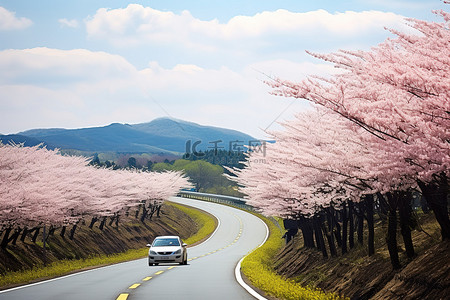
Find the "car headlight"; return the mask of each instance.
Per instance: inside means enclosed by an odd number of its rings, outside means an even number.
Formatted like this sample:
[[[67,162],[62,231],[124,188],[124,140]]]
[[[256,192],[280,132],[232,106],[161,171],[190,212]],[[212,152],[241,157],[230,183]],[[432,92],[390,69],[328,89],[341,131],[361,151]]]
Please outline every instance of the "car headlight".
[[[181,254],[181,249],[178,250],[173,253],[174,254]]]
[[[157,255],[157,253],[155,251],[151,250],[149,252],[150,255]]]

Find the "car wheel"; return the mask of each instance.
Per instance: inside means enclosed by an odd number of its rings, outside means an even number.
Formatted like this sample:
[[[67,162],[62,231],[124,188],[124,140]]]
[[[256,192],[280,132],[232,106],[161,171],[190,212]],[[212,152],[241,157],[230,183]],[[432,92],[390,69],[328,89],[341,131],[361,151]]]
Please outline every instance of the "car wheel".
[[[149,266],[153,266],[153,263],[149,263]]]

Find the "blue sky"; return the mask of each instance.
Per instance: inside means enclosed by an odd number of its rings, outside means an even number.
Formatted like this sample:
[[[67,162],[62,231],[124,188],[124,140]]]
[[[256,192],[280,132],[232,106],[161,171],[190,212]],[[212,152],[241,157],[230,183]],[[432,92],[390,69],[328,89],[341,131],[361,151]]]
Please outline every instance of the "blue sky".
[[[307,108],[302,102],[273,96],[268,93],[269,89],[263,82],[267,75],[295,80],[299,80],[310,74],[328,74],[334,71],[330,66],[308,56],[304,50],[326,53],[340,49],[369,49],[391,36],[383,27],[409,30],[404,19],[409,17],[427,20],[438,20],[431,10],[449,8],[439,0],[421,0],[277,1],[258,0],[250,1],[106,1],[96,0],[68,1],[0,0],[0,134],[14,133],[33,128],[63,127],[70,128],[101,126],[116,122],[131,124],[150,121],[158,117],[168,116],[207,125],[219,126],[239,130],[257,137],[264,137],[263,128],[276,129],[274,121],[289,118],[293,113]]]

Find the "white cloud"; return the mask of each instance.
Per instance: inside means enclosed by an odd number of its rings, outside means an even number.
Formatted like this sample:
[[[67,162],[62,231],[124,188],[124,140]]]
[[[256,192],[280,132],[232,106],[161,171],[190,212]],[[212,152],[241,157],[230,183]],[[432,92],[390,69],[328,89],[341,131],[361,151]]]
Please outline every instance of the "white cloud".
[[[128,78],[137,72],[134,66],[120,56],[110,54],[103,52],[93,52],[85,49],[63,50],[47,48],[31,48],[33,49],[15,50],[5,50],[0,52],[0,69],[4,71],[0,73],[0,83],[15,83],[51,86],[58,86],[85,81],[92,82],[115,78]]]
[[[79,24],[77,20],[75,19],[69,20],[65,18],[61,18],[63,19],[59,19],[58,22],[60,23],[61,27],[78,28],[79,26]]]
[[[242,88],[243,84],[242,79],[240,74],[225,67],[222,67],[218,69],[206,69],[193,65],[187,65],[179,64],[170,69],[166,69],[162,67],[156,62],[151,62],[149,68],[140,71],[140,79],[144,87],[146,86],[150,89],[157,89],[163,91],[169,91],[174,89],[205,92],[206,91],[229,91],[235,89]]]
[[[243,67],[242,71],[234,71],[225,67],[212,69],[190,64],[180,64],[170,68],[164,68],[154,61],[142,70],[138,70],[121,56],[81,49],[67,50],[44,48],[0,51],[0,78],[0,109],[5,117],[0,119],[0,128],[3,133],[11,133],[38,127],[63,127],[68,128],[106,125],[114,122],[133,123],[146,122],[158,117],[170,115],[174,117],[210,125],[220,126],[240,130],[258,137],[264,136],[260,129],[265,129],[287,106],[291,100],[274,97],[268,93],[269,89],[262,81],[266,79],[262,73],[275,75],[296,80],[304,78],[308,73],[323,74],[331,71],[330,66],[307,63],[294,63],[288,60],[263,61]],[[292,116],[293,105],[280,119]]]
[[[15,12],[12,12],[8,10],[3,7],[0,7],[0,31],[18,30],[26,28],[32,25],[32,21],[24,17],[19,18],[15,16]]]
[[[254,16],[238,16],[233,18],[226,24],[222,24],[222,29],[223,35],[232,38],[243,38],[267,35],[268,34],[279,34],[283,35],[287,34],[298,33],[300,36],[306,34],[310,35],[321,31],[327,33],[336,34],[339,36],[352,36],[375,29],[379,29],[383,26],[397,25],[403,21],[403,17],[395,14],[376,11],[368,11],[358,12],[348,11],[343,13],[337,12],[333,14],[323,10],[319,10],[302,13],[296,13],[282,9],[276,11],[259,13]]]
[[[94,16],[86,20],[86,27],[89,38],[104,39],[116,45],[136,45],[150,43],[181,43],[186,47],[199,47],[212,50],[220,43],[235,42],[242,46],[242,42],[247,43],[249,39],[253,42],[258,41],[264,44],[271,43],[268,38],[277,36],[301,39],[305,37],[317,37],[318,34],[333,37],[354,38],[361,35],[366,35],[375,30],[381,30],[385,27],[401,28],[405,22],[402,16],[387,12],[373,11],[332,13],[322,10],[301,13],[297,13],[282,9],[274,11],[267,11],[251,16],[235,16],[226,23],[221,23],[217,20],[204,21],[194,17],[187,11],[177,14],[170,12],[165,12],[135,4],[130,4],[126,8],[116,9],[99,9]]]

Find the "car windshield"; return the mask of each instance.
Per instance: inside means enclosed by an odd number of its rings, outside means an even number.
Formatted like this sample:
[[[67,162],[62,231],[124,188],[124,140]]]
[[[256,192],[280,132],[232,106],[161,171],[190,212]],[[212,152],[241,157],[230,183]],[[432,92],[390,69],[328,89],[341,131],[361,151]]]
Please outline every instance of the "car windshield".
[[[163,239],[158,239],[154,241],[153,246],[154,247],[174,246],[180,246],[179,240],[175,238],[165,238]]]

